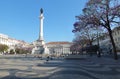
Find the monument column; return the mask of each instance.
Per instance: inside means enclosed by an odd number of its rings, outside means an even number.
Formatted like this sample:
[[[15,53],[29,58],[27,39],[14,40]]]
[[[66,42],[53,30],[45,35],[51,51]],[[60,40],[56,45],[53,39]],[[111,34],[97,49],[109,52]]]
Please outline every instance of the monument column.
[[[40,23],[39,36],[38,40],[37,40],[34,42],[33,43],[35,47],[32,49],[32,54],[49,54],[49,49],[47,49],[47,45],[46,47],[43,37],[43,22],[44,18],[43,13],[43,9],[41,7],[40,12],[39,20],[40,18]]]
[[[40,21],[40,27],[39,36],[39,40],[44,40],[43,37],[43,22],[44,18],[43,13],[43,9],[41,7],[40,12],[40,17],[39,15]]]

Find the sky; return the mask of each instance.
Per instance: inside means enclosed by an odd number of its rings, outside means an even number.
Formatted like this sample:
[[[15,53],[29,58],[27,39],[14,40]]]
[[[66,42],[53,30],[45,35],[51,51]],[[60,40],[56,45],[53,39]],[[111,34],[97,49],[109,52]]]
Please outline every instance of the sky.
[[[18,40],[23,40],[30,43],[38,39],[39,35],[40,19],[39,20],[40,13],[40,9],[43,8],[44,16],[44,38],[45,42],[62,41],[67,41],[71,42],[73,40],[74,36],[73,32],[72,34],[73,25],[76,20],[75,16],[81,14],[87,0],[0,0],[0,33],[8,35],[10,37],[14,38]]]

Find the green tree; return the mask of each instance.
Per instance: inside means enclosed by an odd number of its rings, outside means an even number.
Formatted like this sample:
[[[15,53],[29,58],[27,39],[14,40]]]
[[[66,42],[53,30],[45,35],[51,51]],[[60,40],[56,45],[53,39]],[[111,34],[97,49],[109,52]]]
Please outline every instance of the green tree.
[[[14,54],[15,53],[13,49],[11,49],[10,52],[10,54]]]
[[[2,52],[7,51],[9,47],[7,45],[1,44],[0,45],[0,52]]]
[[[29,49],[20,48],[16,48],[15,51],[17,54],[24,54],[31,53]]]

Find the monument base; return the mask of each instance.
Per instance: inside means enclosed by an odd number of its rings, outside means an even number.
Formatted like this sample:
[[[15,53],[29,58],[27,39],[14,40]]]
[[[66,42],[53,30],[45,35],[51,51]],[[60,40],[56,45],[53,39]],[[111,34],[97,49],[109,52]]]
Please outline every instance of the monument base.
[[[35,47],[32,49],[32,54],[49,54],[49,50],[48,49],[45,45],[44,41],[42,40],[38,40],[34,42],[33,43]]]

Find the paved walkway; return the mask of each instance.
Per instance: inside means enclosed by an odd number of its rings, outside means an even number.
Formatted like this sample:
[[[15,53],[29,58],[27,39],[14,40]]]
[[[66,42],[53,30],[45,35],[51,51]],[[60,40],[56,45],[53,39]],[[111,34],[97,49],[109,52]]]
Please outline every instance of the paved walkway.
[[[94,56],[92,57],[88,57],[87,59],[79,60],[51,60],[47,62],[45,60],[41,60],[38,58],[29,57],[17,56],[0,56],[0,79],[120,79],[120,59],[118,60],[114,60],[113,58],[105,57],[98,58]]]

